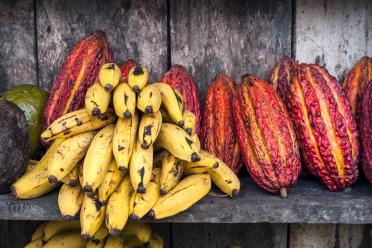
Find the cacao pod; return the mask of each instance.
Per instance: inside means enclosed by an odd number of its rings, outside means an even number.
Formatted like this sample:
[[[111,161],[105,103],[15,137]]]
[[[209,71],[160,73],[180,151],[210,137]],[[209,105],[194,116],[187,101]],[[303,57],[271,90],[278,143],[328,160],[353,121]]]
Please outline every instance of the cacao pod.
[[[290,87],[292,79],[293,76],[296,71],[296,67],[297,63],[294,59],[287,57],[285,57],[276,65],[271,73],[271,76],[269,82],[279,95],[284,102],[286,102],[287,97]]]
[[[294,129],[286,107],[278,95],[269,84],[264,81],[249,75],[245,75],[242,79],[242,84],[238,87],[237,96],[233,103],[234,115],[240,148],[247,169],[250,175],[256,183],[264,189],[275,194],[280,194],[285,198],[287,194],[287,189],[294,187],[297,182],[301,167],[299,151]]]
[[[240,154],[240,150],[236,135],[235,126],[233,118],[233,111],[232,106],[235,95],[236,87],[235,83],[226,75],[218,73],[212,83],[208,86],[201,130],[201,136],[200,136],[203,149],[213,154],[223,161],[237,174],[243,164],[239,163]]]
[[[364,172],[365,176],[366,176],[370,183],[372,183],[372,112],[371,114],[372,108],[372,80],[366,87],[364,93],[361,97],[359,104],[359,128],[361,140],[362,161],[362,165]]]
[[[335,78],[330,75],[326,69],[316,65],[300,64],[291,84],[291,90],[287,101],[290,112],[297,134],[298,141],[301,148],[302,157],[308,172],[316,176],[320,177],[321,181],[332,191],[339,191],[349,186],[357,180],[358,176],[358,158],[359,154],[358,141],[358,133],[356,123],[352,115],[350,105],[341,87],[337,82]]]
[[[49,98],[43,115],[43,131],[55,120],[66,113],[79,109],[84,103],[85,95],[87,90],[94,82],[98,80],[98,73],[101,66],[107,62],[112,62],[112,52],[107,40],[105,33],[102,31],[96,31],[76,44],[64,62],[62,69],[53,83]]]
[[[127,77],[129,73],[130,70],[136,66],[136,62],[133,60],[128,60],[124,62],[120,69],[121,71],[121,78],[120,82],[122,82],[127,81]]]
[[[173,65],[171,69],[166,73],[164,74],[160,80],[160,82],[168,84],[173,87],[180,91],[186,103],[186,108],[191,112],[195,114],[196,120],[196,132],[199,136],[200,131],[201,121],[200,105],[198,95],[198,91],[194,80],[191,75],[189,75],[187,71],[183,66],[179,65]]]
[[[344,88],[346,92],[347,97],[351,105],[354,118],[358,113],[357,106],[358,108],[358,100],[364,92],[367,85],[372,79],[372,58],[365,56],[360,59],[354,66],[350,72],[348,73],[344,82]]]

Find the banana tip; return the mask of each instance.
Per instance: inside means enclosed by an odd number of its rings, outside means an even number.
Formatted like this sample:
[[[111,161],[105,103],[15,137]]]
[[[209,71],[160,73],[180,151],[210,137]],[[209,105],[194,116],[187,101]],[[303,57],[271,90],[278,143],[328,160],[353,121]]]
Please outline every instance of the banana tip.
[[[119,166],[119,170],[123,173],[126,174],[128,172],[128,168],[127,168],[124,166]]]
[[[132,220],[139,220],[140,219],[136,214],[132,213],[133,214],[130,214],[129,218]]]
[[[236,197],[239,193],[239,190],[235,189],[232,191],[232,197]]]
[[[113,229],[112,229],[109,231],[110,235],[114,236],[118,236],[121,232],[122,231],[116,228],[115,228]]]
[[[192,129],[190,128],[185,128],[185,131],[190,135],[192,135]]]
[[[152,113],[153,113],[153,110],[152,106],[147,106],[145,109],[145,113],[149,114]]]
[[[191,158],[191,162],[196,162],[201,160],[199,155],[195,152],[193,154],[192,152]]]
[[[86,185],[83,187],[83,190],[84,192],[92,194],[93,192],[92,186]]]
[[[150,145],[146,143],[142,143],[141,146],[143,149],[147,149],[151,146]]]
[[[123,113],[123,118],[128,119],[130,119],[132,116],[131,112],[127,110]]]
[[[219,163],[217,162],[216,161],[213,165],[213,169],[214,167],[215,169],[219,167]]]
[[[139,94],[141,90],[138,86],[134,86],[133,89],[133,91],[137,94]]]
[[[61,218],[65,221],[71,221],[73,217],[74,216],[69,215],[65,215]]]
[[[56,177],[52,175],[49,175],[48,178],[49,183],[57,183],[58,181]]]
[[[91,236],[88,234],[83,234],[81,235],[83,240],[87,241],[91,239]]]
[[[151,210],[149,213],[149,217],[153,219],[155,219],[156,218],[154,210]]]
[[[77,186],[78,182],[77,180],[72,180],[67,184],[72,187],[73,187]]]
[[[178,126],[182,128],[184,127],[184,121],[182,120],[178,122]]]
[[[93,115],[91,116],[97,116],[101,115],[101,112],[99,108],[95,107],[94,107],[91,114]]]
[[[166,194],[167,193],[165,189],[163,187],[160,191],[160,195],[162,196]]]
[[[138,186],[137,191],[137,193],[143,194],[146,193],[146,189],[142,186]]]
[[[104,88],[107,92],[111,92],[113,90],[113,86],[110,84],[106,84],[104,87]]]

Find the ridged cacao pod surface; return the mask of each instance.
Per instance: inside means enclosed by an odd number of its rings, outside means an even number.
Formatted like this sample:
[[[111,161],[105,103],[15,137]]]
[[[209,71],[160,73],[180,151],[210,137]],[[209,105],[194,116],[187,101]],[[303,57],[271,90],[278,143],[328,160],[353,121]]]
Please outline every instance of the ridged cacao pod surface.
[[[358,179],[358,159],[359,155],[358,140],[358,133],[356,123],[352,115],[350,105],[341,87],[337,82],[335,78],[330,75],[326,69],[317,65],[301,64],[292,82],[290,94],[287,100],[291,116],[297,132],[297,136],[307,170],[312,174],[319,177],[324,184],[332,191],[339,191],[353,184]]]
[[[133,60],[128,60],[124,62],[120,68],[121,72],[121,78],[120,82],[122,82],[127,81],[127,77],[129,73],[130,70],[136,66],[136,62]]]
[[[293,59],[288,57],[284,57],[274,68],[271,73],[271,74],[269,82],[279,95],[284,102],[286,102],[286,101],[292,80],[293,75],[295,74],[296,70],[297,62]]]
[[[358,111],[358,101],[361,96],[364,92],[365,89],[369,82],[372,82],[372,58],[365,56],[358,61],[347,75],[345,79],[344,86],[345,91],[352,108],[353,115],[357,117]]]
[[[201,142],[204,149],[205,150],[215,155],[224,162],[237,174],[240,169],[242,164],[239,162],[240,154],[240,148],[236,136],[235,123],[233,117],[233,111],[232,106],[235,95],[236,87],[235,83],[226,75],[219,73],[214,80],[209,86],[207,92],[205,106],[203,114],[203,119],[201,131]]]
[[[372,183],[372,81],[370,81],[365,90],[363,94],[359,103],[359,128],[361,140],[362,161],[362,165],[364,172],[365,176],[366,176],[370,183]]]
[[[187,71],[183,66],[179,65],[173,65],[171,69],[162,76],[159,82],[166,83],[180,91],[186,103],[186,106],[189,111],[195,114],[197,122],[196,123],[196,134],[200,134],[201,119],[200,106],[197,87],[194,80],[191,75],[189,75]]]
[[[268,83],[249,75],[245,75],[242,80],[242,84],[238,87],[236,99],[234,101],[234,115],[240,148],[247,169],[250,175],[255,182],[264,189],[275,194],[281,194],[284,198],[287,194],[287,189],[294,187],[297,182],[301,167],[298,145],[292,123],[286,108],[279,96]]]
[[[107,62],[112,62],[112,52],[107,40],[105,33],[102,31],[96,31],[76,44],[64,62],[61,70],[53,83],[48,102],[43,115],[43,130],[45,130],[54,120],[67,113],[79,109],[84,103],[85,95],[87,90],[93,83],[98,80],[98,73],[101,66]]]

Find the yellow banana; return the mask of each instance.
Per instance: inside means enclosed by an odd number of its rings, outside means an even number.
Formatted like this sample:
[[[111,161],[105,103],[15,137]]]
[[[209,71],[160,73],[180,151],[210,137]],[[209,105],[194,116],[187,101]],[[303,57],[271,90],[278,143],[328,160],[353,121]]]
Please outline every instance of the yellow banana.
[[[160,92],[154,85],[150,84],[149,84],[142,89],[138,96],[137,103],[137,108],[143,112],[148,114],[158,112],[160,108],[161,104],[161,96]]]
[[[108,109],[105,113],[95,117],[91,117],[91,116],[85,108],[68,113],[62,116],[56,120],[41,134],[41,138],[44,142],[48,142],[53,140],[62,138],[64,139],[84,132],[96,130],[101,128],[109,124],[114,122],[117,118],[112,108],[108,108]]]
[[[93,236],[92,239],[87,242],[86,248],[103,248],[105,244],[105,241],[108,235],[109,235],[107,227],[105,225],[101,225],[101,226]]]
[[[222,161],[217,158],[216,157],[216,162],[217,160],[219,165],[218,167],[208,171],[209,175],[210,175],[213,182],[219,189],[231,197],[237,196],[239,194],[240,188],[240,183],[239,179],[235,173]]]
[[[42,248],[43,246],[43,242],[41,238],[39,238],[34,240],[33,240],[27,244],[26,244],[24,248]]]
[[[142,148],[139,141],[137,141],[134,148],[130,161],[129,167],[129,171],[131,182],[135,192],[140,193],[146,193],[146,188],[151,178],[153,159],[153,146],[151,146],[147,149]]]
[[[154,233],[153,233],[149,242],[149,248],[162,248],[164,247],[164,243],[162,238],[158,235]]]
[[[129,206],[131,187],[129,174],[123,178],[123,179],[119,185],[116,189],[111,195],[108,201],[106,211],[105,222],[110,234],[115,236],[120,234],[126,223],[128,219],[129,213]]]
[[[110,164],[108,170],[105,175],[104,179],[102,183],[98,188],[98,196],[101,203],[106,203],[109,197],[115,190],[120,183],[122,178],[124,174],[122,171],[120,171],[116,164],[115,160],[113,159]]]
[[[34,168],[27,172],[19,178],[17,180],[11,187],[12,192],[17,198],[22,199],[26,199],[35,198],[43,195],[49,192],[55,188],[56,184],[49,183],[48,178],[48,162],[51,157],[62,142],[64,140],[56,140],[43,156],[39,162]]]
[[[145,149],[149,148],[155,141],[159,133],[162,123],[162,117],[160,112],[156,112],[152,114],[143,114],[139,125],[138,138],[142,148]]]
[[[215,156],[203,150],[200,150],[199,154],[201,158],[201,160],[196,162],[189,162],[185,161],[184,163],[184,167],[183,174],[186,175],[198,174],[205,173],[209,171],[218,167],[220,162],[220,160]]]
[[[64,221],[70,221],[79,211],[81,207],[84,195],[80,185],[77,185],[73,187],[65,184],[63,184],[59,192],[58,199],[58,206]]]
[[[26,173],[32,170],[39,162],[40,161],[34,160],[29,160],[28,163],[25,173]]]
[[[32,241],[39,239],[43,237],[45,227],[47,223],[48,222],[44,222],[37,227],[32,235],[31,240]]]
[[[177,101],[180,109],[183,115],[184,111],[185,113],[186,107],[185,102],[181,93],[175,88],[173,88],[175,93],[177,97]]]
[[[140,222],[142,223],[136,222],[129,222],[125,227],[121,233],[120,236],[124,239],[129,237],[130,236],[135,236],[143,243],[148,243],[150,240],[152,232],[151,230],[151,226],[147,223]]]
[[[103,181],[104,177],[113,158],[112,150],[113,152],[112,143],[115,125],[111,124],[104,128],[99,131],[94,138],[87,152],[84,160],[83,173],[83,190],[88,193],[93,193]]]
[[[101,85],[105,90],[109,92],[115,88],[119,83],[121,76],[121,71],[119,67],[114,63],[105,63],[107,64],[103,64],[99,71],[99,81]]]
[[[162,104],[165,108],[173,122],[177,124],[178,126],[182,127],[184,126],[183,113],[182,111],[184,107],[183,100],[176,91],[176,90],[167,84],[163,83],[154,83],[153,85],[159,90],[161,94]]]
[[[195,114],[186,109],[183,114],[184,126],[185,131],[190,135],[194,134],[195,133],[196,123],[196,119]]]
[[[160,180],[160,195],[164,195],[172,189],[174,188],[174,187],[179,181],[182,175],[183,167],[183,161],[178,159],[175,157],[170,153],[168,153],[168,157],[167,155],[162,162],[162,166]]]
[[[89,114],[94,117],[97,116],[101,115],[107,111],[109,104],[111,100],[111,96],[110,92],[108,92],[98,83],[96,83],[89,87],[87,91],[85,98],[85,107]]]
[[[158,137],[155,144],[167,150],[171,153],[176,157],[182,160],[188,161],[195,162],[200,160],[200,156],[198,155],[199,151],[198,147],[195,144],[190,135],[186,133],[186,131],[175,125],[167,123],[163,123],[160,130]]]
[[[115,89],[113,95],[113,103],[116,115],[121,118],[128,119],[130,119],[133,115],[135,111],[136,107],[136,95],[135,93],[127,83],[120,83]]]
[[[113,154],[115,158],[118,168],[124,172],[128,170],[129,161],[132,154],[135,143],[139,121],[137,112],[135,110],[133,117],[130,119],[121,119],[119,118],[116,124],[114,132],[113,143]]]
[[[82,163],[82,160],[80,160],[76,166],[72,170],[72,171],[63,178],[61,180],[63,183],[68,185],[72,187],[73,187],[79,184],[79,173],[80,167]]]
[[[99,201],[98,197],[94,194],[91,198],[86,194],[85,194],[83,199],[83,203],[80,212],[80,214],[81,234],[84,240],[88,240],[92,238],[97,231],[101,226],[104,221],[106,206],[101,204]]]
[[[142,66],[136,66],[129,71],[128,78],[127,77],[129,86],[133,89],[134,93],[135,91],[138,95],[140,93],[141,89],[143,89],[147,83],[149,77],[147,68]]]
[[[50,183],[55,183],[63,178],[67,175],[76,167],[78,163],[85,155],[95,135],[95,131],[91,131],[83,133],[71,137],[64,140],[62,142],[56,150],[51,157],[48,162],[48,179]]]
[[[156,219],[160,219],[172,216],[189,208],[205,196],[210,191],[211,187],[211,180],[209,174],[198,174],[189,176],[180,181],[169,193],[159,198],[149,215]]]
[[[65,232],[65,231],[78,229],[80,228],[80,224],[79,221],[69,221],[71,222],[63,221],[51,221],[47,223],[44,229],[44,231],[42,239],[45,242],[49,241],[52,237],[59,233]]]
[[[160,195],[160,189],[159,184],[160,180],[161,168],[153,168],[152,173],[152,177],[148,185],[144,194],[136,193],[134,192],[131,198],[130,207],[130,218],[136,220],[140,219],[141,218],[147,214],[155,204],[158,199],[159,199]]]
[[[163,123],[168,123],[177,124],[175,123],[174,123],[169,114],[165,109],[161,107],[159,111],[160,111],[162,115],[162,119]]]
[[[110,236],[109,236],[106,241],[105,244],[104,248],[124,248],[124,243],[121,237],[117,236],[116,237]]]
[[[195,133],[194,132],[191,136],[191,140],[193,141],[197,150],[200,150],[201,148],[201,146],[199,138],[197,134]]]
[[[125,240],[124,241],[125,246],[124,247],[132,248],[145,247],[144,245],[146,245],[140,241],[136,236],[131,236],[129,237]]]
[[[86,243],[87,242],[83,240],[78,231],[66,231],[68,232],[59,233],[52,237],[47,243],[43,245],[43,248],[57,248],[68,247],[81,248],[85,247]]]
[[[78,177],[80,186],[84,185],[83,184],[83,171],[84,163],[82,163],[79,168],[79,172]]]
[[[168,156],[169,152],[167,150],[163,149],[154,154],[153,163],[154,168],[161,168],[162,166],[162,164],[165,158]]]

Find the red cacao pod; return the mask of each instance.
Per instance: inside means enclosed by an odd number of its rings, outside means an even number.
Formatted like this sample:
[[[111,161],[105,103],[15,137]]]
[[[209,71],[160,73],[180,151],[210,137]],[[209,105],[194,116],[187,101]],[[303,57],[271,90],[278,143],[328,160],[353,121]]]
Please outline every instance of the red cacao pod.
[[[201,120],[200,105],[198,95],[198,91],[194,80],[191,75],[189,75],[187,71],[183,66],[179,65],[173,65],[171,69],[161,77],[160,82],[168,84],[173,87],[180,91],[186,103],[186,106],[189,111],[195,114],[196,118],[196,133],[199,134],[200,132]]]
[[[124,64],[120,67],[121,73],[121,78],[120,82],[122,82],[127,81],[127,77],[129,73],[130,70],[136,66],[136,62],[133,60],[128,60],[123,63]]]
[[[288,57],[284,57],[274,68],[271,73],[271,78],[270,76],[269,84],[271,84],[273,88],[279,95],[284,102],[286,102],[286,101],[290,87],[293,75],[295,74],[296,70],[297,62],[293,59]]]
[[[236,86],[234,82],[226,75],[219,73],[214,80],[209,86],[207,92],[205,106],[203,114],[203,119],[201,131],[201,141],[203,149],[213,154],[223,161],[237,174],[240,169],[242,164],[239,162],[240,154],[240,148],[236,137],[235,124],[233,118],[233,111],[232,106],[235,95]]]
[[[361,140],[362,162],[362,166],[365,174],[370,183],[372,183],[372,112],[371,114],[372,108],[372,80],[366,87],[364,93],[361,97],[359,104],[359,128]]]
[[[288,105],[293,122],[295,126],[303,160],[309,173],[319,177],[324,184],[332,191],[339,191],[349,186],[357,180],[358,176],[358,158],[359,154],[358,141],[358,133],[356,123],[352,115],[350,105],[341,87],[337,82],[335,78],[330,75],[326,69],[316,65],[300,64],[298,68],[297,72],[293,79],[290,94],[287,100]]]
[[[98,78],[98,73],[101,66],[107,62],[112,62],[112,52],[107,40],[105,33],[102,31],[96,31],[76,44],[65,61],[60,72],[53,83],[49,98],[43,116],[43,130],[45,130],[54,120],[67,113],[79,109],[84,103],[85,95],[87,90]]]
[[[286,108],[279,96],[268,83],[249,75],[245,75],[242,80],[242,84],[238,87],[236,99],[234,101],[234,117],[237,128],[238,139],[241,151],[247,170],[255,182],[263,188],[268,191],[275,194],[280,194],[285,197],[287,193],[286,190],[294,187],[297,182],[301,168],[299,150],[293,126]]]
[[[361,96],[364,92],[365,88],[372,79],[372,58],[365,56],[360,59],[354,66],[350,72],[347,75],[343,85],[346,92],[347,97],[351,105],[353,114],[356,117],[358,113],[358,101]]]

